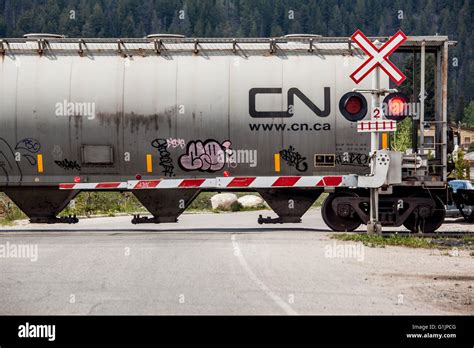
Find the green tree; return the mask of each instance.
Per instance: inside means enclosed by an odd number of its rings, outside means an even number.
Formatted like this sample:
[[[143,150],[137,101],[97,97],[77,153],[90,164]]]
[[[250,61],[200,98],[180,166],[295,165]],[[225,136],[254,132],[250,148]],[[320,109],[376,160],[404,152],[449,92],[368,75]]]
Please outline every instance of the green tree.
[[[464,114],[466,105],[465,104],[464,98],[462,95],[458,98],[457,103],[457,105],[455,113],[455,121],[456,123],[460,122],[464,122]]]
[[[469,126],[474,126],[474,101],[471,101],[468,105],[464,110],[464,112],[462,122],[463,123]]]
[[[467,179],[469,178],[469,174],[470,166],[468,161],[464,160],[464,153],[462,149],[458,149],[455,155],[454,161],[455,167],[455,168],[451,175],[452,176],[456,179]]]
[[[419,54],[416,54],[416,60],[412,54],[406,59],[403,71],[407,77],[405,81],[399,87],[400,91],[407,95],[413,102],[418,102],[420,94],[420,72],[421,58]],[[425,117],[425,121],[434,120],[435,82],[435,63],[433,55],[428,54],[426,58],[425,69]]]
[[[5,21],[1,16],[0,18],[0,36],[5,36],[7,29]]]
[[[104,26],[105,18],[102,8],[100,4],[101,3],[96,3],[94,6],[92,15],[90,19],[91,27],[95,34],[95,35],[100,36],[104,36],[105,30]]]
[[[412,140],[411,142],[412,132],[412,118],[407,116],[403,121],[399,122],[397,126],[397,130],[392,136],[391,146],[392,150],[397,151],[404,152],[412,146]]]
[[[469,152],[474,152],[474,142],[471,142],[468,148],[468,152],[471,153]]]

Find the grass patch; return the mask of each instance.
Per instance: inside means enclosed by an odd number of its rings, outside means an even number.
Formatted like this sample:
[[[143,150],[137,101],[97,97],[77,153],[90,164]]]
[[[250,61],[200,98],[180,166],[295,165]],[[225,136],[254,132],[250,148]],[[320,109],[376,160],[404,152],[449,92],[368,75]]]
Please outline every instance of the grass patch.
[[[198,194],[198,195],[188,208],[187,207],[186,211],[191,211],[195,212],[200,211],[212,211],[211,200],[210,202],[211,197],[216,194],[213,192],[202,192]]]
[[[10,225],[16,220],[23,219],[27,218],[25,214],[7,197],[4,193],[0,192],[0,225]]]
[[[70,215],[83,216],[99,215],[114,216],[121,213],[129,214],[140,213],[149,213],[146,209],[132,193],[126,192],[122,193],[118,192],[80,192],[58,216],[66,216]],[[15,220],[24,219],[28,218],[4,193],[0,193],[0,225],[11,225]],[[210,199],[218,192],[201,192],[187,209],[186,212],[194,213],[201,212],[214,212],[218,213],[223,210],[213,211]],[[254,208],[245,208],[237,203],[233,205],[229,211],[249,211],[260,210],[268,207],[264,204]],[[259,196],[258,193],[248,192],[236,192],[237,197],[248,195],[254,195]]]
[[[424,248],[428,249],[437,248],[451,248],[455,247],[460,248],[466,248],[471,249],[474,245],[474,237],[468,236],[458,238],[446,237],[422,237],[406,235],[392,234],[386,236],[362,234],[339,233],[331,235],[331,238],[344,241],[351,241],[362,242],[364,246],[373,247],[400,246],[414,248]]]
[[[89,216],[95,214],[104,214],[109,216],[113,216],[118,213],[133,213],[146,212],[146,210],[134,195],[128,192],[123,193],[117,192],[81,192],[78,196],[77,195],[60,214],[60,216],[74,215],[81,216]]]
[[[386,245],[395,246],[403,246],[415,248],[428,248],[432,247],[429,242],[426,238],[406,236],[396,235],[381,236],[377,235],[359,234],[352,234],[344,233],[342,234],[335,234],[331,236],[331,238],[340,240],[345,241],[355,241],[362,242],[365,246],[372,247],[385,247]]]
[[[327,197],[330,194],[328,193],[323,192],[313,204],[312,207],[321,207],[324,201]]]

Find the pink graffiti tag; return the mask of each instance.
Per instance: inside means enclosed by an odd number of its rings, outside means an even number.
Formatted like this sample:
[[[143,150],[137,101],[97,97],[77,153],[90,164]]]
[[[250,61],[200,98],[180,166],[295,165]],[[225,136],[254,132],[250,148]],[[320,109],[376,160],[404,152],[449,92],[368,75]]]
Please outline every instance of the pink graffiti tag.
[[[168,138],[167,141],[167,148],[171,148],[169,147],[175,148],[179,147],[182,149],[186,148],[185,147],[185,140],[181,138]]]
[[[204,144],[201,140],[188,142],[186,153],[181,156],[180,157],[178,162],[180,167],[184,170],[189,171],[195,170],[211,172],[219,171],[224,167],[225,161],[225,153],[228,153],[231,149],[231,142],[227,140],[221,144],[215,140],[209,139],[204,142]]]

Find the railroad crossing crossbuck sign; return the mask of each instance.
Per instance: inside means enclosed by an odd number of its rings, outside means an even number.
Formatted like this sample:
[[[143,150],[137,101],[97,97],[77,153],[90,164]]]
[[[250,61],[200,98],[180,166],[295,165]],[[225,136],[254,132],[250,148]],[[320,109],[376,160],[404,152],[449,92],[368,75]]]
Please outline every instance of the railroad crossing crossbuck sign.
[[[374,69],[379,66],[398,86],[407,78],[387,57],[394,52],[408,37],[400,30],[379,48],[378,48],[359,30],[358,30],[350,37],[369,57],[361,66],[350,75],[351,79],[358,84]]]

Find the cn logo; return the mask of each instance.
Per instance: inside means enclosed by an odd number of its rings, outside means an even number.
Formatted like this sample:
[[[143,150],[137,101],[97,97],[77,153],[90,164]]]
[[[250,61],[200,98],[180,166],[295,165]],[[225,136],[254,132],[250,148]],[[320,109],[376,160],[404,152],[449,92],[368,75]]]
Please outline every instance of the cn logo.
[[[299,98],[303,103],[317,115],[321,117],[325,117],[329,116],[331,110],[330,107],[330,87],[324,87],[324,106],[322,110],[317,106],[304,94],[297,88],[292,87],[287,91],[288,106],[286,111],[256,111],[256,96],[259,94],[282,94],[282,88],[253,88],[249,90],[249,113],[251,117],[258,118],[287,118],[293,116],[294,102],[295,96]]]

